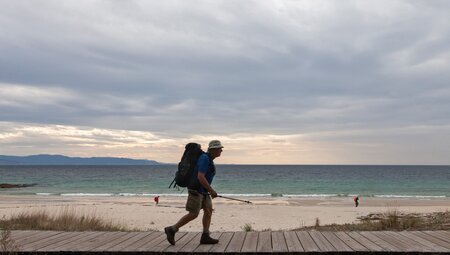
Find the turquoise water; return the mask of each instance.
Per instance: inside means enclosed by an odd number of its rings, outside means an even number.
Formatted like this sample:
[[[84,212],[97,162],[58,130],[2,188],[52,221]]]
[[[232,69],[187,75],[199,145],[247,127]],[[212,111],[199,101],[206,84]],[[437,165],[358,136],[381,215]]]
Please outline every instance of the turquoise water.
[[[218,193],[223,195],[246,196],[269,196],[318,197],[349,196],[358,195],[368,197],[412,197],[441,198],[450,197],[450,166],[390,166],[296,165],[217,165],[217,174],[213,184]],[[171,165],[159,166],[0,166],[0,183],[36,184],[32,187],[16,189],[0,189],[0,194],[24,194],[47,195],[76,196],[152,196],[156,194],[165,195],[182,196],[186,194],[186,190],[167,189],[173,178],[177,166]]]

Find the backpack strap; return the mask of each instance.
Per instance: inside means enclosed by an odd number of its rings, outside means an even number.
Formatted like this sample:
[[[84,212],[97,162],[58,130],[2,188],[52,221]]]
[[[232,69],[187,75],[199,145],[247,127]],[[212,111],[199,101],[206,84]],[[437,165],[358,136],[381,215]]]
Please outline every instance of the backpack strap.
[[[175,188],[177,187],[176,182],[176,180],[175,177],[171,183],[168,188],[170,188],[168,189],[172,188],[172,185],[174,189]]]
[[[209,161],[211,171],[214,176],[216,172],[216,170],[215,165],[209,153],[206,152],[205,154],[207,154]]]

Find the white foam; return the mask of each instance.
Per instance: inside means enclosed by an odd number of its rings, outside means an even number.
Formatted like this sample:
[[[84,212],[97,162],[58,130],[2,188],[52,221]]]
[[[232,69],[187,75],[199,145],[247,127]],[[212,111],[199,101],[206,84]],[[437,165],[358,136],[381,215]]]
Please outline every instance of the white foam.
[[[232,197],[272,197],[272,194],[240,194],[228,193],[226,194],[218,194],[220,195]]]
[[[63,196],[73,196],[77,197],[84,196],[93,196],[106,197],[110,197],[115,195],[111,193],[64,193],[60,195]]]
[[[415,195],[376,195],[373,197],[384,198],[446,198],[446,196],[444,195],[433,196]]]
[[[36,195],[41,196],[45,196],[58,195],[57,193],[36,193]]]
[[[287,195],[283,195],[283,197],[293,197],[310,198],[317,198],[332,197],[336,197],[339,195],[337,194],[285,194]]]
[[[42,192],[40,193],[35,193],[35,195],[42,196],[48,196],[57,195],[69,197],[115,197],[119,196],[128,197],[152,197],[156,196],[171,197],[185,197],[188,195],[187,192],[177,193],[81,193],[61,193],[63,194]],[[221,195],[231,197],[263,197],[272,198],[276,197],[299,198],[316,198],[339,197],[353,197],[357,195],[351,194],[280,194],[247,194],[229,193],[219,194]],[[386,195],[374,195],[369,197],[386,198],[415,198],[424,199],[443,198],[448,197],[444,195],[429,196],[423,195],[394,195],[388,194]]]

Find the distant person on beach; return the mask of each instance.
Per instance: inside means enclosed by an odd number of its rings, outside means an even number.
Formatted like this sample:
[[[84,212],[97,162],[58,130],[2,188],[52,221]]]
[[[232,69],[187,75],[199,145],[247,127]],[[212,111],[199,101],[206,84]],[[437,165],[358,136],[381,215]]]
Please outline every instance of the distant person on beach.
[[[354,199],[355,207],[358,207],[359,203],[359,196],[355,196]]]
[[[155,204],[156,202],[156,206],[158,206],[159,202],[159,197],[161,196],[155,196],[154,199]]]
[[[188,188],[188,196],[186,204],[186,210],[189,212],[181,218],[175,225],[164,228],[169,243],[175,246],[175,233],[183,226],[198,217],[200,210],[203,209],[203,217],[202,221],[203,227],[203,232],[200,240],[200,244],[215,244],[219,241],[210,237],[209,230],[213,210],[212,199],[217,197],[217,193],[211,186],[211,184],[216,172],[213,160],[216,158],[221,156],[223,146],[219,140],[213,140],[209,142],[208,151],[200,156],[197,162],[194,172],[194,178],[198,179],[199,184],[197,189]]]

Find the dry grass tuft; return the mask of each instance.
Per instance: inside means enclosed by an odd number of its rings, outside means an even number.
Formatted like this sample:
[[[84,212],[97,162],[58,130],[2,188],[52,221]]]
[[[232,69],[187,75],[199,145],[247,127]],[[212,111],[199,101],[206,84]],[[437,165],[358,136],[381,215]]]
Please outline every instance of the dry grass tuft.
[[[16,253],[19,249],[19,247],[11,237],[11,233],[10,229],[8,225],[6,225],[0,229],[0,253],[5,254],[16,254]]]
[[[317,228],[320,227],[320,219],[317,217],[315,220],[315,226],[313,227]]]
[[[245,232],[250,232],[255,230],[253,229],[251,224],[247,223],[242,227],[240,228]]]
[[[427,214],[408,214],[402,213],[395,209],[389,209],[386,213],[380,214],[373,214],[360,219],[361,221],[357,223],[340,225],[336,224],[322,226],[317,224],[318,220],[316,219],[316,226],[304,227],[295,230],[311,230],[334,231],[391,231],[414,230],[418,231],[431,230],[450,230],[450,211],[442,212],[438,212]]]
[[[67,231],[131,231],[124,227],[113,223],[112,221],[106,221],[93,213],[89,214],[85,214],[77,213],[75,209],[70,207],[65,207],[63,210],[55,215],[52,215],[46,211],[28,212],[20,213],[9,218],[0,220],[0,228],[4,229],[7,225],[10,230],[44,230]]]

